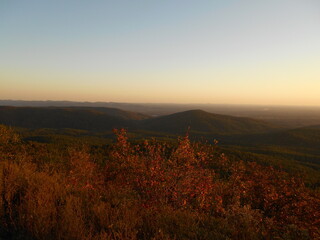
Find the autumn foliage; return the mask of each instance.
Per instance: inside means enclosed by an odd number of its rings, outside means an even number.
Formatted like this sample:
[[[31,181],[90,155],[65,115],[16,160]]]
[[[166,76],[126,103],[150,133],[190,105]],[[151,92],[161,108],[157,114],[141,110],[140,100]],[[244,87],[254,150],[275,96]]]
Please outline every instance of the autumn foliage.
[[[225,155],[217,153],[215,145],[207,143],[192,143],[188,136],[178,139],[177,145],[162,143],[155,140],[147,140],[139,144],[133,144],[128,141],[126,131],[122,129],[114,131],[118,140],[107,149],[95,150],[89,146],[68,146],[64,148],[56,148],[45,144],[25,143],[21,142],[16,134],[7,128],[1,126],[0,137],[0,238],[9,239],[316,239],[320,238],[320,195],[304,186],[303,181],[292,176],[285,172],[251,162],[231,161]]]

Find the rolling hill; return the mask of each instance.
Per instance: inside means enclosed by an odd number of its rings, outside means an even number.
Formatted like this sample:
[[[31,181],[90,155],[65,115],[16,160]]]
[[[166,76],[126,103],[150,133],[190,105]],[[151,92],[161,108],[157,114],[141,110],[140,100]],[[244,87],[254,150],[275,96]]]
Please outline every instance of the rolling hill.
[[[100,131],[123,127],[138,130],[144,130],[164,133],[179,134],[183,134],[187,132],[189,127],[191,132],[195,133],[228,135],[233,134],[248,134],[269,132],[278,129],[270,124],[261,121],[248,118],[236,117],[209,113],[201,110],[192,110],[154,118],[138,113],[120,110],[121,109],[97,107],[95,108],[89,107],[0,107],[0,123],[2,124],[27,128],[69,128]]]
[[[93,107],[4,107],[0,108],[0,124],[18,127],[23,140],[45,143],[65,143],[79,141],[83,141],[92,145],[109,144],[115,136],[110,131],[114,128],[127,128],[133,139],[139,141],[145,138],[155,137],[167,141],[175,140],[177,135],[185,135],[189,128],[190,137],[195,140],[202,137],[208,140],[219,139],[219,145],[229,156],[233,156],[237,159],[253,161],[284,167],[287,171],[305,171],[311,185],[317,187],[320,183],[319,173],[320,169],[320,125],[293,129],[284,129],[263,121],[247,118],[230,116],[210,113],[200,110],[193,110],[157,117],[152,117],[138,113],[120,110],[115,108]]]
[[[184,104],[138,103],[103,102],[83,102],[61,101],[34,101],[12,100],[0,100],[0,106],[32,107],[90,107],[94,108],[98,107],[105,108],[112,108],[121,109],[125,111],[136,112],[142,113],[151,116],[162,116],[195,109],[201,109],[208,112],[217,114],[228,115],[239,117],[246,117],[261,120],[273,124],[281,125],[285,128],[293,128],[302,127],[320,124],[320,107],[304,106],[282,106],[260,105],[244,105],[236,104],[238,105],[226,104]]]
[[[71,128],[97,131],[106,130],[111,130],[112,128],[127,127],[129,128],[133,127],[136,121],[148,118],[148,116],[142,114],[119,110],[121,109],[104,108],[74,107],[0,107],[0,123],[2,124],[19,127],[30,128]]]
[[[316,152],[320,154],[320,125],[315,125],[317,126],[312,126],[285,130],[269,133],[250,135],[233,136],[233,141],[241,143],[244,145],[252,145],[250,144],[259,145],[275,145],[279,147],[290,147],[295,149],[299,148],[306,149],[312,149],[316,150]]]
[[[169,115],[153,118],[148,119],[141,121],[142,123],[141,128],[148,130],[170,133],[183,134],[187,131],[189,127],[191,132],[197,133],[212,134],[226,135],[233,134],[250,134],[268,132],[276,130],[278,128],[268,123],[261,121],[253,119],[240,117],[235,117],[224,115],[210,113],[200,110],[191,110],[189,111],[181,112]]]

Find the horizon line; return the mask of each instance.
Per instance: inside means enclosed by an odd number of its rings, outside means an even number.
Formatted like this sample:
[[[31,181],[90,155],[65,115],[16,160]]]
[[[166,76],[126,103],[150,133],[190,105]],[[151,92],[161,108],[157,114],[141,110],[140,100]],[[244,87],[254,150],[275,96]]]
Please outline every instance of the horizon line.
[[[60,102],[81,103],[88,103],[92,104],[99,103],[105,103],[126,104],[140,104],[153,105],[151,104],[158,105],[220,105],[241,106],[255,106],[260,107],[258,106],[264,107],[268,106],[269,107],[311,107],[320,108],[320,105],[305,105],[285,104],[278,104],[280,105],[274,104],[265,104],[239,103],[184,103],[164,102],[126,102],[106,101],[93,101],[65,100],[49,100],[51,99],[45,100],[36,100],[8,99],[0,99],[0,101],[8,101],[15,102],[13,101],[20,102]]]

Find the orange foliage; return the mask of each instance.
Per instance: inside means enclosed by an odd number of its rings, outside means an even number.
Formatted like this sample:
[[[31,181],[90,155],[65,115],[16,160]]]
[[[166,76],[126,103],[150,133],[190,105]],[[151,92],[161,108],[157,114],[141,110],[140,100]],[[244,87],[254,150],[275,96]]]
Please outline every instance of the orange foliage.
[[[187,135],[179,140],[176,147],[153,140],[134,145],[129,142],[125,130],[114,130],[118,140],[112,147],[103,166],[96,164],[89,147],[69,148],[61,154],[63,158],[58,165],[44,164],[42,159],[49,159],[50,150],[43,149],[45,145],[30,145],[19,142],[16,135],[9,137],[10,132],[4,129],[0,135],[0,174],[0,238],[25,239],[277,239],[320,239],[320,195],[305,187],[302,181],[282,171],[248,162],[231,161],[224,155],[215,154],[215,146],[209,144],[191,143]],[[61,169],[61,161],[65,161],[65,170]]]

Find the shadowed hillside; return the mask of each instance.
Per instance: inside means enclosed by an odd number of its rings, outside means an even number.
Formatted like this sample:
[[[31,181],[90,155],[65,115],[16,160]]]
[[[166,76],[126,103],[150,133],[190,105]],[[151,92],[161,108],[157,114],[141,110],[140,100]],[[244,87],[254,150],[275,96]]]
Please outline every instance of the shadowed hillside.
[[[187,111],[145,120],[143,127],[146,129],[156,131],[181,134],[186,132],[190,126],[191,132],[218,134],[224,135],[225,134],[244,134],[268,132],[273,131],[278,128],[274,126],[265,122],[248,118],[236,117],[229,116],[209,113],[201,110],[190,110],[192,111]]]
[[[108,108],[71,107],[58,108],[54,107],[39,108],[35,107],[0,107],[0,123],[14,126],[30,128],[70,128],[90,130],[110,130],[117,127],[132,127],[135,120],[139,120],[147,118],[147,116],[142,114],[124,111],[118,109]]]
[[[298,145],[306,147],[312,147],[320,146],[320,125],[316,125],[318,126],[313,126],[300,128],[289,130],[283,133],[281,133],[275,134],[276,138],[268,138],[269,142],[273,141],[275,144],[292,146],[296,146]]]
[[[5,100],[0,100],[0,106],[39,107],[90,107],[94,108],[98,107],[109,108],[115,108],[133,112],[137,112],[152,116],[162,116],[179,112],[188,111],[194,109],[200,109],[212,113],[241,117],[246,117],[256,119],[283,126],[285,128],[295,128],[320,124],[320,107],[294,106],[279,106],[257,105],[209,104],[173,104],[139,103],[100,102],[83,102],[61,101],[27,101]]]
[[[233,136],[229,140],[227,136],[225,141],[233,142],[242,143],[242,145],[274,145],[280,147],[284,147],[291,148],[295,150],[301,149],[306,153],[311,153],[320,154],[320,126],[316,125],[318,126],[313,126],[293,129],[264,134],[246,135]]]
[[[248,118],[236,117],[214,114],[199,110],[194,110],[182,112],[156,118],[152,118],[139,113],[124,111],[119,109],[109,108],[73,107],[64,107],[60,108],[54,107],[0,107],[0,123],[13,126],[31,128],[69,128],[100,131],[109,130],[113,128],[122,127],[176,134],[183,134],[190,128],[193,133],[219,134],[223,135],[232,134],[246,134],[270,132],[278,128],[270,124],[261,121]]]

